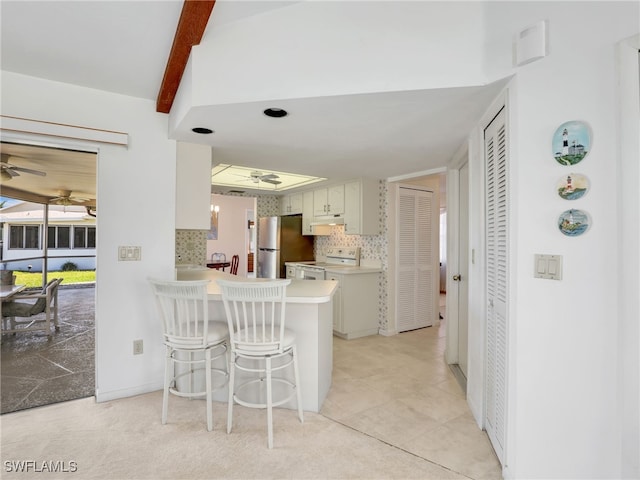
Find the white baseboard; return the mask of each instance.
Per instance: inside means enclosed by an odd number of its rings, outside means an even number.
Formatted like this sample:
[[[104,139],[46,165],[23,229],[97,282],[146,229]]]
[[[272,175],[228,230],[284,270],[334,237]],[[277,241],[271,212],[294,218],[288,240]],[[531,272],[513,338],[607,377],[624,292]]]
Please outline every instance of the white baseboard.
[[[162,381],[146,384],[124,389],[108,391],[101,391],[97,388],[95,394],[96,402],[100,403],[123,398],[149,393],[163,389],[163,385]]]

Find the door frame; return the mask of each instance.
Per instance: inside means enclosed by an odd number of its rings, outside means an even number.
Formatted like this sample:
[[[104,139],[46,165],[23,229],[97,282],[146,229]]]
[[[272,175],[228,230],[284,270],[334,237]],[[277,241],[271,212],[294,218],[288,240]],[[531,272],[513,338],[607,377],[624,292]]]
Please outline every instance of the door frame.
[[[459,360],[459,350],[458,341],[459,331],[458,327],[459,317],[459,294],[457,285],[452,279],[452,272],[458,272],[460,267],[459,263],[460,243],[459,229],[460,211],[460,189],[459,185],[460,171],[463,165],[469,163],[469,149],[466,142],[456,152],[449,165],[447,171],[446,201],[447,209],[447,265],[446,288],[446,322],[445,326],[446,336],[446,344],[445,357],[447,364],[452,365],[457,364]]]
[[[511,132],[510,121],[509,97],[513,92],[509,84],[499,93],[481,117],[476,126],[470,133],[468,145],[469,175],[469,200],[470,204],[469,219],[469,246],[471,254],[469,258],[469,342],[467,388],[467,403],[479,428],[485,429],[486,389],[486,330],[487,326],[486,305],[486,283],[485,200],[486,186],[485,169],[486,161],[484,149],[484,131],[501,109],[505,109],[507,130]],[[510,358],[514,355],[513,340],[516,328],[512,328],[508,340]],[[511,368],[509,372],[508,384],[513,385],[514,362],[510,360]],[[509,141],[509,154],[513,159],[513,141]],[[512,265],[515,249],[511,248],[509,259]],[[511,168],[509,176],[513,178],[515,168]],[[508,311],[509,318],[514,318],[513,311]],[[510,302],[510,309],[514,308],[514,302]],[[507,392],[507,402],[511,393]],[[509,431],[507,436],[512,438]]]
[[[82,127],[54,124],[37,121],[29,121],[29,128],[35,129],[36,134],[28,130],[22,131],[15,131],[0,129],[0,140],[30,146],[77,150],[90,153],[95,155],[96,169],[96,201],[98,201],[98,180],[101,150],[100,142],[104,141],[103,131],[97,130],[93,132],[85,133]],[[95,307],[94,328],[95,345],[93,354],[96,359],[94,369],[94,390],[93,394],[97,400],[98,388],[98,373],[97,350],[100,323],[97,309]],[[96,248],[96,277],[94,293],[94,304],[97,308],[97,300],[99,267],[98,249]],[[96,218],[96,247],[99,243],[99,218]],[[47,268],[45,263],[42,268]]]
[[[399,186],[408,181],[409,185],[415,187],[416,185],[410,182],[425,177],[443,174],[446,174],[446,167],[439,167],[433,169],[387,178],[387,190],[386,194],[388,218],[387,219],[387,256],[388,260],[387,271],[387,278],[388,282],[387,291],[387,304],[386,308],[387,318],[387,325],[385,329],[380,329],[379,334],[385,336],[392,336],[398,334],[398,328],[396,314],[396,305],[397,301],[396,294],[397,256],[396,234],[398,219],[396,214],[397,210],[397,200]],[[439,220],[436,226],[438,230],[438,240],[439,238]]]

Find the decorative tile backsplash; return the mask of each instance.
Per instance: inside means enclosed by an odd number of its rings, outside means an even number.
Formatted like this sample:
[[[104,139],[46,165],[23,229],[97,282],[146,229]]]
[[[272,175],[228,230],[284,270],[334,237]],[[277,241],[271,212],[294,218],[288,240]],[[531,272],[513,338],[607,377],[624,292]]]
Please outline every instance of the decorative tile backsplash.
[[[315,236],[314,246],[316,253],[322,255],[329,246],[361,247],[361,260],[378,262],[382,267],[383,272],[379,276],[378,292],[379,296],[378,307],[378,322],[380,329],[387,330],[387,279],[388,251],[387,224],[388,209],[387,194],[387,185],[385,181],[380,181],[379,186],[380,218],[380,234],[363,236],[357,235],[344,235],[344,226],[333,226],[329,236]],[[207,230],[176,230],[176,264],[189,264],[206,265],[207,243]],[[257,218],[268,216],[277,216],[280,212],[280,197],[273,195],[253,195],[246,193],[242,194],[226,194],[228,195],[257,197]],[[212,193],[225,194],[227,193],[213,191]]]
[[[206,240],[207,230],[176,230],[175,247],[176,255],[175,264],[189,264],[206,266],[207,245]]]

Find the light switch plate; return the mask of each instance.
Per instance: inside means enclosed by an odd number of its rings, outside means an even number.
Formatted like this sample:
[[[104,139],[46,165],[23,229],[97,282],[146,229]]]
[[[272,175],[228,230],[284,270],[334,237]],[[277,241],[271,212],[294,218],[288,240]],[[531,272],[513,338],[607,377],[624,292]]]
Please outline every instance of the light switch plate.
[[[558,255],[552,255],[534,254],[534,278],[541,278],[558,280],[562,280],[562,256]]]
[[[118,261],[141,261],[141,246],[118,246]]]

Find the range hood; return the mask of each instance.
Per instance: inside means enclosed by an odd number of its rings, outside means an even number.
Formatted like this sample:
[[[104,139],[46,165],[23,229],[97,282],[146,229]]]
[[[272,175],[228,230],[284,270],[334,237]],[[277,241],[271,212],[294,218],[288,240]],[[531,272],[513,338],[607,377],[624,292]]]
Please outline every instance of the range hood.
[[[312,231],[312,235],[317,236],[327,236],[331,235],[331,227],[334,225],[344,225],[344,217],[340,216],[338,217],[315,217],[313,222],[310,223]]]
[[[340,216],[334,217],[328,216],[326,217],[315,217],[313,222],[311,222],[311,226],[334,225],[344,225],[344,217]]]

